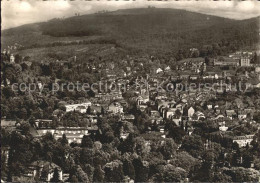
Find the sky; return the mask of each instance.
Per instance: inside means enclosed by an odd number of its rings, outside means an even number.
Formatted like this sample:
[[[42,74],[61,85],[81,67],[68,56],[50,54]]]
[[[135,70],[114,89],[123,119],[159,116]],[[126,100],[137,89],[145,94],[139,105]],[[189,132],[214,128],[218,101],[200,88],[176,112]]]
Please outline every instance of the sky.
[[[93,13],[104,10],[113,11],[120,9],[133,8],[141,8],[151,6],[158,8],[171,8],[180,9],[224,17],[234,19],[246,19],[258,16],[260,16],[260,1],[253,0],[243,1],[223,1],[201,0],[197,1],[193,0],[183,0],[178,1],[172,0],[165,1],[147,0],[131,0],[127,1],[123,0],[110,0],[112,1],[104,0],[91,0],[93,1],[77,0],[72,1],[66,0],[51,0],[47,1],[39,0],[2,0],[1,3],[2,12],[1,10],[2,29],[6,29],[30,23],[47,21],[54,18],[64,18],[72,16],[76,13],[80,13],[80,15]]]

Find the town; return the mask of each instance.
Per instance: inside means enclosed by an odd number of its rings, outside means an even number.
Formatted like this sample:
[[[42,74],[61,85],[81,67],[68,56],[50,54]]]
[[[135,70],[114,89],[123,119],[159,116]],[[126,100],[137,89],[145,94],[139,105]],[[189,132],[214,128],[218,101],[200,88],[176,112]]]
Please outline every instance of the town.
[[[238,51],[224,55],[209,56],[201,56],[202,51],[196,48],[190,48],[186,58],[162,58],[151,55],[140,56],[132,56],[128,55],[116,61],[99,58],[83,63],[73,54],[69,60],[51,60],[47,62],[36,62],[29,57],[12,53],[16,50],[16,46],[3,50],[1,57],[1,94],[1,168],[1,181],[28,182],[35,181],[56,182],[147,182],[216,181],[220,182],[241,181],[260,181],[260,74],[259,56],[256,51]],[[99,88],[95,90],[79,91],[66,89],[53,91],[52,84],[73,83],[79,82],[93,84],[101,81],[108,84],[109,88]],[[40,88],[46,86],[41,91],[33,90],[13,89],[14,84],[35,84]],[[124,90],[120,86],[125,85]]]

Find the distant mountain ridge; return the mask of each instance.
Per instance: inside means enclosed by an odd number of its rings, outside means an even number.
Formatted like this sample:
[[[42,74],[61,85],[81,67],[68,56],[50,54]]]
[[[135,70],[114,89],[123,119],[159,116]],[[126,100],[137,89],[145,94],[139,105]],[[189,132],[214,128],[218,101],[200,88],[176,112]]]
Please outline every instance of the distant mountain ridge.
[[[177,50],[190,47],[200,47],[207,44],[219,43],[225,41],[243,46],[247,46],[251,47],[259,43],[259,17],[243,20],[235,20],[187,11],[186,10],[159,8],[139,8],[137,9],[127,9],[110,12],[76,16],[64,19],[55,19],[45,22],[30,24],[2,31],[3,41],[3,45],[11,44],[15,41],[26,45],[41,44],[49,42],[54,42],[58,40],[69,39],[69,40],[78,39],[83,40],[95,36],[113,39],[123,46],[128,48],[146,51],[156,50],[159,51],[169,51],[173,49]]]

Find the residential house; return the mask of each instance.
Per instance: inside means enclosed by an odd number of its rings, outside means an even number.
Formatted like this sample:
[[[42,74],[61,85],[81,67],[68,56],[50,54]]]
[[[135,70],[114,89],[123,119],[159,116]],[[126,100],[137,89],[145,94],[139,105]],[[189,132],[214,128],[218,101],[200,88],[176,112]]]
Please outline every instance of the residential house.
[[[166,119],[170,119],[175,113],[177,109],[175,108],[168,108],[167,110],[166,108],[165,114],[162,116]]]
[[[28,176],[31,176],[35,181],[39,181],[50,182],[53,177],[55,169],[59,170],[58,171],[60,181],[61,180],[63,179],[63,174],[62,170],[59,166],[54,163],[46,161],[41,161],[41,160],[39,161],[34,161],[28,168]]]
[[[186,104],[181,102],[177,104],[176,103],[175,108],[181,112],[179,113],[183,113],[183,109],[185,105]]]
[[[219,57],[217,58],[216,58],[212,61],[214,61],[214,66],[238,66],[239,64],[239,60],[233,59],[234,58],[223,57]]]
[[[13,54],[11,54],[10,57],[10,63],[14,63],[15,62],[15,58]]]
[[[241,67],[246,66],[250,66],[250,59],[251,61],[250,57],[246,56],[244,56],[240,58],[240,66],[243,66]]]
[[[75,111],[77,111],[81,113],[86,113],[87,112],[87,108],[84,106],[77,106],[75,109]]]
[[[236,110],[226,110],[226,116],[231,119],[235,118],[237,115],[235,111]]]
[[[35,122],[36,127],[39,128],[51,128],[53,125],[53,121],[48,119],[36,119]]]
[[[190,118],[194,115],[195,111],[193,107],[190,107],[188,110],[188,117]]]
[[[253,140],[254,135],[245,135],[243,136],[237,136],[233,138],[233,143],[236,142],[239,146],[240,147],[244,147],[248,144],[249,146],[250,144]]]
[[[219,124],[219,130],[222,131],[227,131],[228,129],[229,128],[225,126],[225,121],[221,122]]]
[[[66,111],[67,112],[73,111],[77,111],[78,110],[80,112],[85,112],[83,113],[87,112],[83,109],[86,109],[86,111],[88,107],[91,106],[91,102],[89,101],[85,101],[84,103],[74,104],[67,104],[65,105]],[[79,107],[80,106],[82,107]]]
[[[166,72],[167,72],[171,70],[170,66],[168,66],[164,69],[165,71]]]
[[[192,117],[192,119],[196,121],[197,120],[201,120],[205,119],[205,116],[202,112],[198,111],[197,112],[196,111]]]
[[[9,157],[10,146],[9,148],[9,146],[3,146],[2,144],[1,149],[1,155],[5,157],[5,162],[2,163],[5,163],[7,165]]]
[[[258,73],[260,73],[260,66],[256,66],[255,68],[255,72]]]
[[[199,77],[199,75],[192,74],[191,76],[190,74],[190,80],[197,80]]]
[[[189,79],[191,74],[190,73],[192,72],[183,72],[180,74],[180,78],[184,80],[188,80]]]
[[[148,107],[147,106],[146,104],[142,104],[138,106],[138,109],[143,112],[144,111],[146,111],[144,110]]]
[[[20,123],[17,123],[15,120],[1,119],[1,128],[13,130],[16,130],[17,127],[20,126]]]
[[[241,120],[248,118],[247,117],[247,113],[244,111],[239,111],[238,114],[238,119]]]
[[[178,126],[182,125],[181,124],[181,118],[182,120],[181,115],[177,114],[175,114],[171,116],[171,120]]]
[[[156,74],[163,72],[164,71],[160,68],[157,68],[156,70]]]
[[[125,114],[122,116],[122,120],[125,120],[130,122],[134,122],[135,118],[135,116],[131,114]]]
[[[110,113],[114,114],[118,114],[123,113],[123,109],[122,105],[118,102],[113,102],[108,106],[108,110],[106,110]]]

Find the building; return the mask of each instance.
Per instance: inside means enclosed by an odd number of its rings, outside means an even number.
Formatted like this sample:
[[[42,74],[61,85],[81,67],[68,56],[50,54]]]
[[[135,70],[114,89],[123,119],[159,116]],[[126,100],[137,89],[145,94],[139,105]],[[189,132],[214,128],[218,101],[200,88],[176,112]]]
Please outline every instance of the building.
[[[248,144],[249,146],[250,144],[253,140],[254,135],[247,135],[243,136],[237,136],[233,138],[233,143],[237,142],[236,143],[240,146],[238,147],[244,147]]]
[[[225,125],[225,121],[221,122],[219,122],[219,130],[224,132],[225,131],[229,130],[228,129],[227,125],[226,127]]]
[[[33,179],[34,180],[38,182],[38,180],[40,180],[44,182],[50,182],[53,177],[55,169],[59,170],[58,171],[59,176],[59,180],[62,180],[63,176],[63,173],[60,167],[54,163],[46,161],[36,161],[31,164],[30,165],[28,169],[28,176],[32,177]],[[46,171],[48,172],[43,172]]]
[[[62,138],[63,134],[65,134],[69,144],[73,142],[77,143],[81,143],[82,139],[84,135],[89,135],[89,133],[88,128],[80,127],[59,127],[58,129],[57,127],[54,133],[54,138],[57,140],[61,138]]]
[[[86,112],[87,109],[90,105],[91,107],[91,102],[89,101],[86,102],[78,104],[69,104],[65,105],[66,111],[67,112],[73,111],[77,111],[77,110],[82,113],[85,112]]]
[[[256,66],[255,68],[255,72],[260,73],[260,66]]]
[[[164,118],[168,119],[172,117],[175,113],[177,109],[175,108],[170,108],[166,110],[165,113]]]
[[[248,57],[241,57],[240,62],[240,66],[250,66],[250,58]]]
[[[40,128],[42,129],[38,129],[36,132],[36,137],[40,138],[42,136],[48,134],[46,133],[51,133],[53,135],[55,133],[55,129],[53,128]]]
[[[124,114],[122,117],[122,119],[130,122],[134,122],[135,118],[135,116],[131,114]]]
[[[17,127],[21,124],[18,123],[14,120],[2,119],[1,122],[1,128],[13,130],[16,130],[16,126]]]
[[[112,102],[108,107],[108,112],[115,114],[122,113],[123,113],[123,109],[122,105],[118,102]]]
[[[86,113],[87,112],[87,108],[84,106],[77,106],[75,110],[76,111],[80,112],[81,113]]]
[[[10,63],[14,63],[15,62],[15,58],[13,54],[11,54],[10,57]]]
[[[164,71],[160,68],[157,68],[156,73],[157,74],[161,72],[162,72]]]
[[[195,112],[194,108],[192,107],[191,106],[188,110],[188,117],[191,118]]]
[[[46,119],[36,119],[35,122],[36,127],[39,128],[49,128],[53,125],[52,120]]]
[[[226,116],[231,119],[235,118],[236,116],[237,118],[237,115],[235,111],[236,110],[226,110]]]
[[[214,62],[214,66],[239,66],[239,60],[226,57],[227,58],[221,57],[217,58],[212,61]]]

